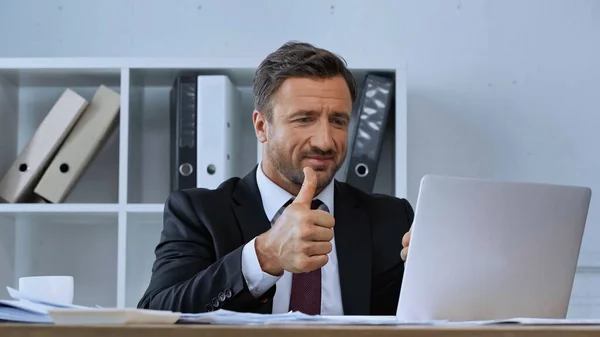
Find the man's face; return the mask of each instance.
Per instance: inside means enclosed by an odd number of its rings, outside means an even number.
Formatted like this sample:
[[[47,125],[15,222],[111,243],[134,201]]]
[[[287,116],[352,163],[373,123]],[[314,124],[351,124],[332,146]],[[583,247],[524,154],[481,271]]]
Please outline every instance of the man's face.
[[[307,166],[313,167],[318,179],[318,190],[324,188],[333,178],[346,156],[348,129],[352,108],[351,92],[342,76],[326,79],[292,78],[286,79],[272,99],[272,122],[260,122],[261,114],[255,113],[255,126],[259,140],[263,141],[266,157],[262,160],[267,167],[262,169],[272,170],[281,184],[288,185],[292,184],[301,185],[304,179],[303,168]]]

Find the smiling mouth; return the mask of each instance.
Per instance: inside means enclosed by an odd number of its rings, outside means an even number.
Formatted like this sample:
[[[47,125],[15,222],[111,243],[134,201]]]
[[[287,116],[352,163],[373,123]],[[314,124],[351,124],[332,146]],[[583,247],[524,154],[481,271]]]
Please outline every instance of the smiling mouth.
[[[306,157],[306,159],[313,163],[318,164],[325,164],[333,161],[333,158],[331,157]]]

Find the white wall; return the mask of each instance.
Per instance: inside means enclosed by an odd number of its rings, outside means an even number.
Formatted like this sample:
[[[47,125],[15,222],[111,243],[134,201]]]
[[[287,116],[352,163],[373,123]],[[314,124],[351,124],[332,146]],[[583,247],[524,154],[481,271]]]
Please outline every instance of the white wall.
[[[600,33],[600,0],[412,0],[306,0],[302,1],[194,0],[0,0],[0,56],[263,56],[289,39],[305,40],[345,55],[358,55],[367,58],[380,53],[402,57],[408,61],[409,147],[409,198],[415,200],[420,177],[426,173],[445,173],[484,177],[580,184],[600,190],[600,158],[594,144],[600,144]],[[589,271],[600,266],[600,202],[596,197],[592,201],[581,264]],[[589,309],[589,299],[600,295],[600,290],[586,291],[581,315],[600,315],[599,308]],[[585,273],[585,282],[595,274]]]

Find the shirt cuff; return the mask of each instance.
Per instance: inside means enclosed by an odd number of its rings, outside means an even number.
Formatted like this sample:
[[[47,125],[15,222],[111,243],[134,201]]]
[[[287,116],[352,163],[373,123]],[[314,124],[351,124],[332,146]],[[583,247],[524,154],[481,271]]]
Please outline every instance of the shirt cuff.
[[[253,239],[243,247],[242,254],[242,273],[249,290],[255,298],[258,298],[271,288],[282,276],[274,276],[267,273],[262,270],[256,254],[255,243],[255,239]]]

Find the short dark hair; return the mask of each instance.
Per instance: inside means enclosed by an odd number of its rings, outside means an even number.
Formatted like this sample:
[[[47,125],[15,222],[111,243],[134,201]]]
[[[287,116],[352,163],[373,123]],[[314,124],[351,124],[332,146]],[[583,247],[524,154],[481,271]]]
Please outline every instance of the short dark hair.
[[[348,68],[345,60],[341,57],[327,50],[316,47],[308,43],[292,41],[286,43],[266,57],[261,63],[256,71],[253,81],[253,88],[255,109],[266,114],[267,120],[270,121],[272,117],[272,108],[270,105],[273,96],[285,79],[292,77],[323,78],[329,78],[340,75],[344,78],[348,86],[353,103],[355,101],[357,94],[356,80]]]

